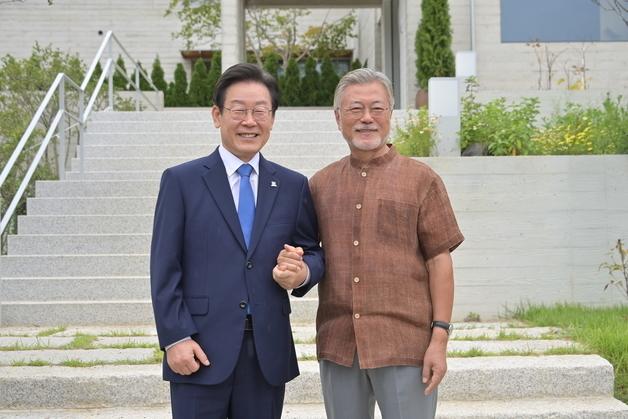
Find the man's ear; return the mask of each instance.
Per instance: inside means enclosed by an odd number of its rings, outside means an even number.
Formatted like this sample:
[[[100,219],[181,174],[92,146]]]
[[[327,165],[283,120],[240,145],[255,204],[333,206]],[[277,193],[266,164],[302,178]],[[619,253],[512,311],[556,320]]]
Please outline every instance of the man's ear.
[[[341,128],[340,119],[340,114],[339,110],[335,109],[334,112],[336,122],[339,129]]]
[[[211,112],[214,125],[215,128],[220,128],[221,124],[221,120],[222,116],[219,108],[215,105],[211,107]]]

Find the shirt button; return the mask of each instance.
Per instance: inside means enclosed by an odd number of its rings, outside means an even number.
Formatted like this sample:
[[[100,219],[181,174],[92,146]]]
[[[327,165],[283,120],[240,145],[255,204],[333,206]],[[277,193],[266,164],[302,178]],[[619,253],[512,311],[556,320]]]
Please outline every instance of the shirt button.
[[[362,208],[362,204],[359,203],[355,205],[356,209],[360,210]]]
[[[354,314],[354,318],[357,319],[361,318],[360,317],[360,315],[361,314],[358,313]]]
[[[367,175],[367,173],[365,172],[361,172],[361,176],[364,177],[368,176]]]
[[[247,305],[248,304],[244,301],[242,301],[239,303],[239,307],[242,309],[246,309]]]
[[[355,240],[353,243],[354,246],[358,246],[359,245],[359,241]]]
[[[355,283],[359,283],[360,279],[359,277],[354,277],[353,280]]]
[[[246,268],[250,270],[251,269],[253,268],[253,262],[251,261],[247,261]]]

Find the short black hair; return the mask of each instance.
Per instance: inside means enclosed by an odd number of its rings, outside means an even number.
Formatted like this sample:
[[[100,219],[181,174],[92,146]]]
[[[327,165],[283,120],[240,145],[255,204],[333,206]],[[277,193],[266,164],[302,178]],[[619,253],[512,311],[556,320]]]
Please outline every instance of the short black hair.
[[[213,98],[213,102],[222,112],[224,105],[225,97],[227,89],[233,84],[241,82],[256,82],[265,86],[269,91],[271,97],[272,109],[273,115],[277,109],[279,104],[279,90],[277,82],[271,75],[255,64],[245,63],[238,63],[228,68],[220,77],[216,83]]]

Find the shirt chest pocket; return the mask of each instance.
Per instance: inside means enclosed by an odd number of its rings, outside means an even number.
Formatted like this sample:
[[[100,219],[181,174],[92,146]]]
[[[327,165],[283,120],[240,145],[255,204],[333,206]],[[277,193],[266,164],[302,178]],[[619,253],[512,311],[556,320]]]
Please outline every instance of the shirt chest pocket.
[[[417,241],[417,229],[418,207],[411,204],[385,199],[378,199],[377,208],[377,238],[385,244],[401,244],[408,245]]]

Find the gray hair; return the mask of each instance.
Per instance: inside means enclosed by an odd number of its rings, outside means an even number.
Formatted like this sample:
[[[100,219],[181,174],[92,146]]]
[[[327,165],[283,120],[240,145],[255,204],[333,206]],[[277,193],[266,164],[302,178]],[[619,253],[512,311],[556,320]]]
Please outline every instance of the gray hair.
[[[361,84],[365,84],[373,82],[379,82],[384,86],[387,92],[390,106],[392,109],[394,106],[394,98],[392,84],[389,78],[384,73],[368,68],[360,68],[349,72],[342,77],[335,90],[333,104],[334,109],[338,110],[340,106],[341,97],[347,87],[352,85]]]

